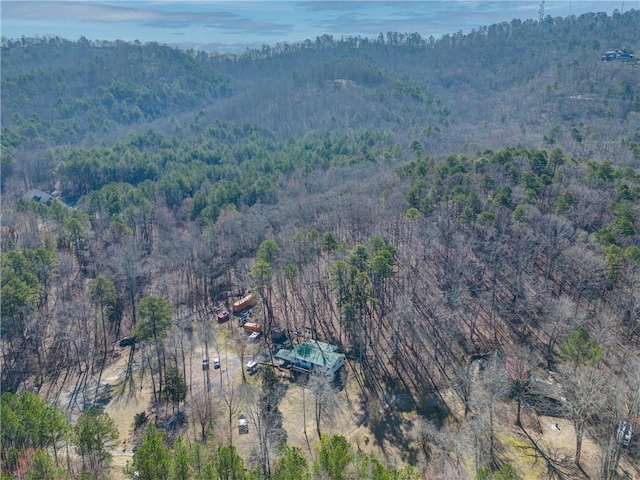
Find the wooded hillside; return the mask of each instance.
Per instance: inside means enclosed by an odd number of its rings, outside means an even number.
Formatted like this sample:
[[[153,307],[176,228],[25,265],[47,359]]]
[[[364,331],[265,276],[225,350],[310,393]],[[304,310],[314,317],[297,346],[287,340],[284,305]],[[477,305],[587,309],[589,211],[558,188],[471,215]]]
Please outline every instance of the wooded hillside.
[[[144,418],[136,416],[137,428],[154,416],[156,426],[134,437],[140,446],[130,461],[141,472],[154,444],[169,466],[147,478],[504,478],[632,478],[640,472],[640,72],[638,59],[602,61],[604,51],[624,47],[638,51],[639,11],[506,23],[435,39],[391,31],[375,39],[322,37],[298,44],[281,44],[237,55],[212,55],[151,44],[46,38],[2,41],[2,405],[2,470],[16,478],[81,478],[82,472],[105,477],[116,446],[111,421],[101,410],[112,396],[103,372],[128,355],[120,388],[144,391]],[[277,446],[292,437],[281,409],[285,381],[268,372],[247,380],[243,367],[250,353],[268,368],[279,348],[274,339],[283,333],[289,346],[311,338],[335,345],[348,359],[336,382],[312,373],[305,384],[314,403],[318,443],[312,450],[305,425],[306,445]],[[210,319],[249,290],[260,297],[252,315],[263,327],[263,338],[254,346],[232,318],[223,328]],[[239,360],[214,395],[188,372],[214,346]],[[340,394],[355,412],[376,456],[336,425],[334,401]],[[236,438],[244,460],[237,456],[232,433],[240,408],[254,412],[257,453]],[[51,416],[56,434],[32,435],[22,401]],[[544,422],[570,427],[574,433],[568,455],[544,435]],[[82,429],[102,429],[105,443],[97,447],[83,443]],[[49,205],[35,199],[32,188],[55,195]],[[538,463],[523,460],[518,447],[534,453]],[[633,430],[628,443],[619,435],[625,424]],[[50,469],[51,477],[37,477],[35,468]],[[236,465],[233,476],[223,476],[224,465]],[[201,459],[186,459],[186,450],[198,451]],[[76,447],[76,454],[62,453],[64,443]],[[121,348],[122,338],[137,340]]]

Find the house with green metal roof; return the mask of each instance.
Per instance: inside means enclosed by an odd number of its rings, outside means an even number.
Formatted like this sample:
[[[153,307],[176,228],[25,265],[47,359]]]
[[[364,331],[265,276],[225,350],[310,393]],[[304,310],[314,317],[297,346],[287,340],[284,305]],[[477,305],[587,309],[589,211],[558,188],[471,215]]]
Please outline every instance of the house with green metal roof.
[[[289,363],[294,370],[308,372],[317,368],[328,370],[333,373],[343,366],[345,355],[337,352],[337,347],[317,340],[309,340],[309,341],[296,345],[291,349],[282,349],[277,352],[275,356],[286,363]]]

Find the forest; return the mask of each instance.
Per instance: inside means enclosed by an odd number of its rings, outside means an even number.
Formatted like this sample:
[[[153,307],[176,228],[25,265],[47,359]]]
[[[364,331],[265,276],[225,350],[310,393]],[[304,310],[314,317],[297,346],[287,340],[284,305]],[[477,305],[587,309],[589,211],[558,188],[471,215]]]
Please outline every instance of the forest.
[[[283,43],[232,55],[182,51],[161,44],[50,37],[2,39],[1,52],[1,408],[1,474],[3,479],[329,479],[333,480],[502,479],[640,479],[640,67],[639,10],[498,23],[471,32],[424,38],[415,33],[386,32],[375,38],[323,36],[298,43]],[[281,360],[283,352],[315,341],[330,345],[345,363],[335,375],[319,368],[297,370]],[[603,52],[623,48],[639,52],[635,57],[604,62]],[[258,304],[241,313],[233,305],[250,292]],[[242,326],[248,321],[261,327],[255,337]]]

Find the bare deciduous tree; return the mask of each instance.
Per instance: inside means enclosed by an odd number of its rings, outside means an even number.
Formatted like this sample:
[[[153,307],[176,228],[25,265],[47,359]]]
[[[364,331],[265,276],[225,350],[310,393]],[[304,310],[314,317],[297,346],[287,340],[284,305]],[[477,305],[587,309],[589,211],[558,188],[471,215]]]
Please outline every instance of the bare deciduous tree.
[[[435,454],[434,447],[437,447],[440,439],[438,430],[434,423],[429,421],[423,417],[419,417],[415,421],[412,434],[418,447],[419,453],[426,467],[431,462]]]
[[[521,426],[521,408],[522,400],[529,390],[530,385],[531,371],[537,363],[536,358],[531,349],[527,346],[519,345],[512,349],[507,353],[506,364],[506,374],[509,381],[511,392],[517,401],[517,406],[516,425]]]
[[[601,372],[594,368],[589,366],[583,366],[576,368],[564,368],[562,372],[562,387],[564,395],[566,399],[566,412],[574,424],[576,439],[575,464],[580,466],[580,460],[582,449],[582,443],[589,419],[600,410],[603,402],[603,389],[606,381]]]
[[[487,429],[489,440],[489,461],[492,465],[495,461],[495,408],[497,401],[505,397],[508,392],[508,383],[505,373],[505,366],[497,351],[486,363],[484,370],[480,372],[479,379],[479,387],[478,394],[475,400],[480,408],[488,410],[488,424]]]
[[[287,434],[283,426],[283,417],[278,405],[285,391],[273,369],[266,367],[261,370],[262,384],[259,391],[250,387],[247,388],[246,401],[248,408],[248,413],[255,427],[254,431],[258,441],[258,448],[256,454],[257,459],[262,469],[263,475],[267,478],[271,478],[271,466],[273,454],[280,444],[287,441]]]
[[[321,424],[324,423],[332,424],[337,413],[338,405],[334,384],[334,376],[330,371],[321,369],[315,369],[309,374],[308,387],[311,391],[314,398],[316,428],[320,439],[321,435]]]
[[[200,427],[201,440],[203,444],[206,444],[209,432],[215,426],[215,409],[210,396],[205,392],[194,397],[191,406],[191,411],[193,417]]]
[[[464,406],[464,417],[467,418],[470,408],[472,396],[473,382],[473,375],[469,365],[465,365],[464,363],[458,363],[454,368],[450,382],[451,386],[458,395]]]
[[[579,321],[577,317],[577,305],[565,297],[563,297],[551,302],[549,309],[545,318],[544,327],[547,338],[544,356],[547,363],[547,368],[550,369],[555,360],[555,348],[575,327]]]

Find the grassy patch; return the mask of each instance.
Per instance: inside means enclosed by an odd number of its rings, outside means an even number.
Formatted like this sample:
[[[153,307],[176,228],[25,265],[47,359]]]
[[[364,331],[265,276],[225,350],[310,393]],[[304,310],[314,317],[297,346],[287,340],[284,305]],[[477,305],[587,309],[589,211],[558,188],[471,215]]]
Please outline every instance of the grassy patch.
[[[499,434],[499,438],[505,449],[505,454],[508,458],[509,463],[517,470],[522,480],[536,480],[543,477],[546,473],[546,468],[544,460],[538,455],[533,445],[526,439],[507,434]]]

